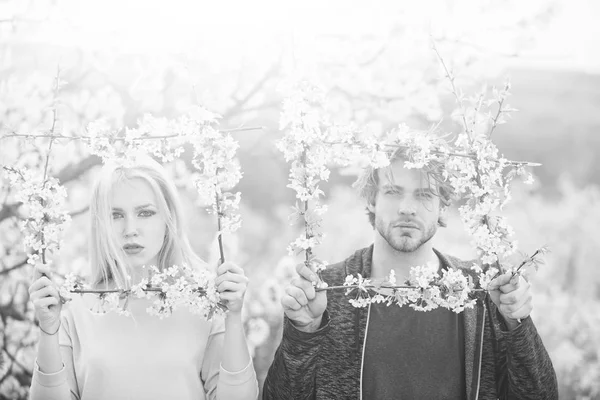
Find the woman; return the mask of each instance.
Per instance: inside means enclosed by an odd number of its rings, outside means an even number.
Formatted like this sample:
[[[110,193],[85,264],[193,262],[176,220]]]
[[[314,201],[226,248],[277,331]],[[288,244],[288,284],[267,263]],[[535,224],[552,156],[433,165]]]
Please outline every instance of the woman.
[[[160,319],[147,313],[146,309],[153,304],[154,298],[130,298],[128,308],[130,317],[113,312],[101,315],[90,312],[97,295],[74,296],[72,301],[63,306],[56,286],[48,277],[51,273],[43,267],[36,268],[34,280],[29,290],[41,331],[30,393],[30,399],[108,399],[256,399],[258,394],[257,379],[247,347],[241,316],[241,311],[247,280],[242,269],[231,263],[223,263],[218,267],[215,285],[228,309],[225,318],[215,318],[211,323],[188,310],[178,309],[168,318]],[[206,266],[192,251],[182,225],[183,220],[176,190],[159,164],[149,159],[130,167],[104,166],[93,192],[90,207],[91,223],[90,257],[93,286],[99,289],[128,288],[149,277],[150,265],[156,265],[160,271],[170,266],[186,264],[195,267]]]

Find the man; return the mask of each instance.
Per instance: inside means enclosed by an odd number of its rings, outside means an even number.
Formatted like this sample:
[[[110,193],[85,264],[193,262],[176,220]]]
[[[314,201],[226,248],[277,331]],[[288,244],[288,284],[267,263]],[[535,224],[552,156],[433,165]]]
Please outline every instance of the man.
[[[407,306],[373,304],[366,309],[351,307],[343,290],[315,291],[318,276],[303,263],[296,267],[299,276],[288,285],[281,301],[285,312],[283,337],[264,384],[263,399],[470,399],[557,399],[557,381],[551,361],[529,315],[532,310],[530,284],[520,276],[500,275],[490,283],[488,294],[480,296],[475,307],[458,314],[442,308],[426,312],[417,311]],[[399,282],[409,276],[410,267],[432,263],[440,269],[458,268],[471,275],[472,262],[464,262],[435,250],[432,241],[438,225],[445,226],[444,215],[453,189],[420,170],[404,168],[405,153],[400,149],[391,156],[391,166],[381,170],[367,169],[357,184],[366,200],[370,221],[374,228],[374,244],[358,251],[346,260],[327,268],[321,276],[330,285],[341,285],[348,274],[368,277],[380,283],[393,270]]]

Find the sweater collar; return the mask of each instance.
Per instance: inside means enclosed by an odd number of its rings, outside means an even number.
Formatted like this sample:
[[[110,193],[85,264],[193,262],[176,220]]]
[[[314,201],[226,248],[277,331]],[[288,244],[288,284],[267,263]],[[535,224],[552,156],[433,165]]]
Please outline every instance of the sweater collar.
[[[372,260],[374,244],[372,244],[365,248],[358,250],[351,256],[346,265],[347,273],[352,275],[359,274],[364,278],[368,278],[371,276],[372,268]],[[433,250],[440,260],[440,267],[443,269],[448,269],[453,263],[441,252],[434,248]]]

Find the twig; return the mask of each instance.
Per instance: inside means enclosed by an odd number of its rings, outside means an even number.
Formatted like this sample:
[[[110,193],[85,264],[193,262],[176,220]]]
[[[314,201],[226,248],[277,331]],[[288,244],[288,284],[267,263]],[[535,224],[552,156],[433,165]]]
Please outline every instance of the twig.
[[[279,63],[272,65],[265,73],[260,80],[256,82],[256,83],[245,96],[241,99],[236,100],[236,103],[228,110],[224,113],[223,118],[229,118],[244,111],[243,107],[253,96],[261,90],[268,80],[272,78],[275,75],[279,68]]]
[[[109,289],[105,290],[101,289],[75,289],[68,292],[71,292],[69,293],[82,294],[90,293],[93,294],[118,293],[129,293],[130,291],[129,290],[119,289]],[[143,291],[150,292],[162,292],[162,289],[149,287],[150,288],[146,288],[142,289]]]
[[[468,136],[470,141],[472,140],[469,129],[468,124],[466,120],[466,115],[462,101],[459,96],[454,82],[455,79],[447,67],[436,46],[434,41],[432,41],[432,47],[436,54],[446,73],[446,75],[450,82],[452,89],[452,91],[456,99],[457,104],[459,105],[462,111],[462,117],[465,130]]]
[[[0,271],[0,275],[5,275],[13,271],[23,267],[26,265],[27,265],[27,258],[19,263],[10,267]]]
[[[476,160],[477,156],[474,154],[470,154],[450,152],[446,152],[438,150],[431,150],[431,153],[442,155],[447,155],[459,157],[471,158]],[[541,163],[537,163],[525,161],[513,161],[507,160],[507,165],[520,166],[525,166],[534,167],[541,166]],[[409,146],[401,145],[395,145],[387,144],[384,146],[391,147],[398,147],[409,148]],[[499,160],[487,157],[486,160],[492,162],[499,163]]]
[[[304,216],[303,214],[305,233],[305,237],[307,241],[311,239],[311,232],[309,232],[309,224],[307,220],[307,216],[309,209],[309,204],[307,199],[304,202]],[[310,258],[312,250],[310,247],[305,249],[305,262],[306,266],[309,266]],[[304,169],[306,175],[306,165],[307,149],[305,145],[302,156],[302,162]],[[307,180],[305,175],[304,182],[308,181]]]
[[[531,256],[522,261],[520,265],[513,272],[510,277],[514,277],[522,268],[523,267],[529,263],[534,261],[536,256],[539,254],[544,254],[548,252],[548,249],[544,246],[535,251]]]
[[[315,288],[315,291],[319,292],[320,291],[334,290],[349,289],[353,289],[357,288],[362,289],[421,289],[420,287],[405,285],[382,286],[368,285],[358,286],[360,285],[342,285],[340,286],[330,286],[323,288]],[[472,291],[485,291],[485,289],[472,289]]]
[[[71,218],[85,213],[89,210],[89,206],[86,206],[78,210],[70,212],[69,214]]]
[[[431,153],[439,155],[446,155],[466,158],[477,159],[477,157],[475,154],[471,154],[451,152],[446,152],[439,150],[430,150]],[[513,161],[507,160],[507,165],[535,167],[543,165],[540,163],[531,162],[525,161]],[[406,145],[392,144],[384,144],[385,147],[398,148],[405,148],[409,149],[411,147]],[[326,141],[323,143],[332,145],[341,144],[345,144],[341,142],[336,142]],[[499,160],[487,157],[486,160],[492,162],[499,163]],[[355,145],[359,146],[358,144]]]
[[[95,138],[93,137],[85,135],[75,136],[69,136],[52,134],[43,134],[39,135],[33,134],[27,134],[13,133],[6,135],[0,136],[0,140],[7,138],[13,137],[36,138],[62,139],[71,140],[90,140]],[[110,140],[119,141],[130,140],[134,141],[147,140],[159,140],[173,138],[181,138],[186,136],[176,134],[174,135],[148,136],[128,139],[121,137],[114,137]],[[256,126],[252,127],[243,127],[220,130],[220,132],[225,133],[259,130],[263,130],[264,126]]]
[[[222,235],[221,228],[222,230],[221,217],[220,200],[217,190],[215,193],[216,200],[217,214],[217,219],[218,235],[217,239],[220,253],[221,263],[225,262],[224,252],[222,240]]]
[[[500,115],[503,111],[502,110],[502,106],[504,102],[505,98],[501,98],[503,99],[499,102],[499,107],[496,115],[493,119],[493,123],[491,128],[490,129],[489,136],[491,140],[491,138],[492,134],[497,126],[497,122]],[[506,86],[504,90],[508,90]]]

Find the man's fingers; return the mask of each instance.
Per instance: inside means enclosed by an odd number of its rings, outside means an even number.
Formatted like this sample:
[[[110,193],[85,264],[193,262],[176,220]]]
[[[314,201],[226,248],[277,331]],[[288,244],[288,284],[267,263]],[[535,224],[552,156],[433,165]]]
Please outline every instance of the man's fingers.
[[[522,319],[528,317],[532,310],[532,306],[531,297],[524,302],[517,304],[510,305],[500,304],[500,310],[504,316],[513,319]]]
[[[314,283],[316,284],[319,280],[318,276],[317,275],[313,270],[309,268],[303,263],[300,263],[296,265],[296,270],[299,275],[310,282]]]
[[[498,290],[504,293],[509,293],[514,291],[518,289],[524,285],[529,285],[529,283],[518,274],[516,274],[513,276],[511,272],[507,272],[491,281],[488,287],[489,290]]]
[[[303,291],[305,295],[308,300],[312,300],[316,297],[316,292],[314,287],[311,282],[310,282],[305,279],[299,277],[292,279],[291,285],[297,287]]]
[[[297,302],[295,298],[287,294],[282,297],[281,302],[282,305],[284,309],[296,311],[300,310],[303,306]]]
[[[304,306],[308,304],[308,300],[303,290],[295,286],[291,285],[290,285],[286,287],[286,293],[290,296],[294,298],[301,306]]]
[[[494,290],[510,282],[511,274],[512,273],[507,272],[497,277],[491,281],[488,287],[490,290]]]
[[[511,305],[517,303],[518,299],[514,292],[509,292],[511,293],[501,293],[499,296],[499,300],[501,304]]]
[[[520,277],[516,279],[513,278],[509,283],[504,285],[499,288],[501,292],[506,293],[510,293],[516,291],[520,293],[524,292],[528,290],[530,286],[530,283],[524,280],[524,279]]]

